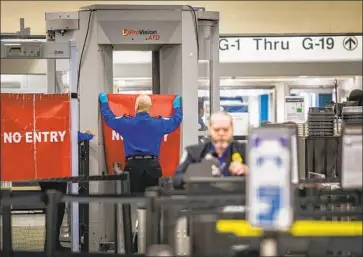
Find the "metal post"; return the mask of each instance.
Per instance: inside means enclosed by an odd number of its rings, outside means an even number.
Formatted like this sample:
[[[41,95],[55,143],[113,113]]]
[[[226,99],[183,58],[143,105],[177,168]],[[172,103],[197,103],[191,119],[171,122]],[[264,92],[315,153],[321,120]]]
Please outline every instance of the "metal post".
[[[121,205],[119,204],[115,204],[115,223],[116,221],[115,228],[116,226],[115,233],[115,253],[123,253],[128,254],[133,252],[133,244],[132,227],[131,212],[131,208],[130,204],[125,204]],[[120,181],[116,181],[116,194],[130,194],[129,176],[128,172],[122,172],[123,176]]]
[[[115,204],[115,252],[116,254],[120,254],[125,252],[124,234],[121,232],[124,225],[122,221],[122,213],[121,208],[122,210],[122,205],[120,204]],[[122,181],[115,181],[116,185],[116,194],[122,194]]]
[[[149,188],[145,193],[146,199],[147,197],[146,206],[146,225],[145,242],[146,240],[145,249],[147,253],[149,247],[154,244],[158,244],[159,242],[159,238],[160,234],[159,231],[160,215],[157,203],[156,204],[156,199],[158,196],[158,191],[153,188]]]
[[[71,125],[72,145],[71,149],[72,159],[71,167],[72,175],[75,177],[79,175],[79,168],[78,161],[79,163],[78,146],[79,117],[79,110],[77,86],[77,69],[78,71],[77,62],[77,46],[75,42],[71,42],[71,48],[70,71],[70,82],[71,88],[70,92],[71,110]],[[72,203],[72,216],[71,220],[72,224],[71,232],[72,246],[71,244],[72,251],[77,252],[80,250],[79,233],[79,203]],[[72,193],[77,194],[79,189],[78,188],[78,183],[74,183],[72,186]]]
[[[53,190],[49,190],[46,192],[48,200],[47,198],[46,224],[45,227],[46,227],[45,246],[44,252],[46,257],[53,257],[54,253],[56,250],[56,243],[57,229],[57,221],[58,205],[61,199],[62,195],[59,191]]]
[[[161,227],[162,233],[160,243],[164,245],[169,245],[172,249],[172,250],[175,254],[176,244],[176,225],[179,217],[178,212],[178,211],[174,209],[174,206],[173,208],[163,209],[162,212]]]
[[[123,228],[124,237],[125,253],[128,254],[133,252],[133,242],[132,227],[131,208],[130,204],[123,204],[122,207]],[[121,190],[122,194],[130,194],[130,185],[129,172],[124,172],[125,178],[123,178],[122,183]]]
[[[89,231],[88,233],[89,227],[89,204],[79,204],[79,241],[81,246],[80,249],[81,252],[89,252]],[[79,146],[79,154],[80,158],[79,167],[79,174],[82,176],[89,177],[89,141],[84,141]],[[79,186],[79,194],[88,195],[89,193],[89,182],[82,182]]]
[[[89,145],[89,141],[85,141],[84,144],[84,174],[85,176],[89,176],[89,151],[90,147]]]
[[[212,25],[210,27],[211,36],[210,43],[210,57],[209,68],[210,90],[210,94],[211,112],[219,111],[220,109],[220,93],[219,66],[220,68],[219,59],[219,21],[214,21]]]
[[[176,209],[176,207],[170,208],[161,208],[161,213],[162,217],[160,223],[160,233],[161,231],[160,240],[160,244],[167,245],[171,247],[173,252],[175,253],[176,245],[176,227],[177,221],[179,217],[179,209]],[[162,190],[160,194],[168,196],[172,194],[173,186],[173,179],[170,177],[166,177],[159,180],[159,185]]]
[[[56,60],[54,59],[48,59],[46,60],[47,64],[47,93],[49,94],[53,94],[57,93],[56,78]]]
[[[153,51],[152,54],[152,93],[155,94],[160,94],[161,89],[160,86],[160,52],[158,51]]]
[[[196,255],[208,256],[216,254],[219,249],[218,242],[215,242],[215,221],[213,215],[208,214],[204,214],[194,217],[190,217],[189,223],[190,229],[189,234],[190,238],[189,240],[191,247],[190,246],[191,255]]]
[[[270,257],[278,256],[278,248],[277,239],[276,241],[277,235],[274,233],[266,233],[262,239],[261,238],[260,247],[260,256],[265,256],[267,257],[272,256]]]
[[[4,204],[6,205],[2,205],[2,237],[3,240],[2,249],[4,256],[11,256],[12,248],[12,234],[11,209],[11,205],[9,204]],[[2,197],[6,198],[11,196],[11,191],[7,189],[8,190],[2,190],[1,195],[2,193]]]

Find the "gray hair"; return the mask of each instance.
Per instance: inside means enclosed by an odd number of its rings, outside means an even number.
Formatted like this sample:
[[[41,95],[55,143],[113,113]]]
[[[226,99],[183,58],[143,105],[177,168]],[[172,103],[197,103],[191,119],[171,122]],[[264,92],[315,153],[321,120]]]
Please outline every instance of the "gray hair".
[[[217,111],[219,112],[215,112],[210,116],[209,123],[211,124],[213,122],[222,118],[222,119],[227,117],[227,119],[228,117],[232,126],[233,124],[233,119],[232,117],[228,112],[224,111]]]

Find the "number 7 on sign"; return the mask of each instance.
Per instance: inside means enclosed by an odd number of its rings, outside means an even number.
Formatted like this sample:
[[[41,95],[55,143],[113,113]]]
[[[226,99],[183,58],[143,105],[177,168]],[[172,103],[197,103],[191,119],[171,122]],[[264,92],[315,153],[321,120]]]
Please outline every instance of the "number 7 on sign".
[[[279,222],[279,216],[281,208],[281,197],[283,193],[282,188],[277,186],[262,186],[257,189],[257,198],[259,199],[259,203],[261,207],[259,211],[257,216],[260,224],[264,224],[268,226],[274,226],[274,224]]]

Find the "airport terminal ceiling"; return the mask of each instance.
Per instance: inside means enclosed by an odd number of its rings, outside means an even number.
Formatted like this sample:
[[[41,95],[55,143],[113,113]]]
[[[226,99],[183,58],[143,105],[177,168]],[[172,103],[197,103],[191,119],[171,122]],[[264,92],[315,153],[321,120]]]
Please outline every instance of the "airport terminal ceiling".
[[[204,7],[208,10],[220,12],[220,33],[231,35],[240,33],[257,34],[274,34],[303,33],[307,34],[326,33],[362,33],[362,1],[172,1],[172,4],[188,4],[192,6]],[[45,30],[44,13],[49,12],[74,11],[83,6],[97,4],[115,4],[115,1],[2,1],[1,16],[1,29],[2,33],[15,33],[18,29],[18,22],[20,18],[25,18],[27,26],[31,28],[32,34],[43,34]],[[161,1],[132,1],[132,4],[166,4]],[[118,4],[130,4],[130,2],[124,1],[117,1]]]

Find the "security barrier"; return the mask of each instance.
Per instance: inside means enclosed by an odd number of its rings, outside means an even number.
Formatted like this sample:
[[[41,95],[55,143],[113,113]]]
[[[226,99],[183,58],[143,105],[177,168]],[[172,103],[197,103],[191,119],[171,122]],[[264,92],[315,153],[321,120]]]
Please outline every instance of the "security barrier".
[[[25,205],[36,202],[43,202],[44,198],[38,195],[18,196],[12,196],[10,190],[1,190],[2,214],[2,253],[9,257],[13,250],[12,237],[11,205],[20,203]],[[55,242],[54,238],[55,234],[56,214],[59,202],[63,197],[60,192],[52,190],[47,191],[47,203],[48,201],[46,217],[46,233],[45,251],[49,251],[54,252]],[[127,184],[129,183],[129,178],[127,173],[123,173],[119,175],[98,176],[65,178],[55,180],[57,181],[73,183],[88,183],[92,181],[115,181],[117,185],[123,181]],[[122,216],[124,221],[123,226],[123,231],[121,232],[117,228],[117,234],[123,233],[124,243],[126,252],[131,252],[130,247],[125,247],[132,245],[131,216],[129,210],[123,209],[119,213],[115,205],[115,211],[117,212],[117,216]],[[85,197],[81,194],[76,195],[68,194],[67,197],[81,199]],[[81,245],[80,247],[82,251],[86,251],[87,249]],[[80,204],[88,203],[88,201],[80,201]],[[66,200],[65,202],[74,202]],[[122,193],[117,196],[121,197]],[[80,236],[84,236],[83,232]],[[51,179],[46,181],[52,181]],[[105,200],[108,197],[104,197]]]
[[[27,181],[39,179],[44,179],[52,177],[67,177],[71,176],[71,161],[70,104],[70,99],[68,94],[54,94],[50,95],[40,94],[7,94],[1,93],[1,180],[4,181]],[[19,156],[21,156],[21,161],[18,160]],[[51,174],[48,170],[52,170]]]
[[[293,237],[285,231],[272,234],[266,234],[254,229],[248,230],[244,221],[246,215],[242,209],[234,208],[226,208],[226,204],[233,207],[244,205],[244,195],[228,190],[223,193],[219,190],[219,194],[212,194],[211,188],[219,183],[217,178],[208,188],[209,193],[201,195],[189,192],[166,191],[160,188],[150,188],[144,197],[127,197],[120,195],[107,196],[95,195],[84,196],[76,195],[67,195],[63,196],[56,192],[48,192],[47,237],[47,243],[44,254],[35,256],[54,256],[54,245],[52,245],[53,229],[55,220],[53,216],[59,201],[86,203],[96,201],[111,202],[117,204],[144,204],[146,213],[145,232],[145,245],[146,253],[149,257],[151,249],[167,250],[177,254],[175,218],[186,215],[191,223],[189,234],[191,238],[190,256],[230,256],[234,250],[230,247],[236,244],[248,245],[253,249],[259,246],[260,238],[267,235],[277,241],[279,245],[279,256],[304,250],[310,256],[325,256],[327,251],[346,251],[358,255],[362,255],[362,244],[361,240],[362,232],[362,191],[356,190],[337,190],[338,194],[343,194],[352,198],[353,206],[350,210],[320,211],[314,210],[314,206],[326,203],[326,199],[319,196],[326,193],[326,189],[308,188],[306,183],[303,189],[297,189],[295,200],[295,216],[296,222],[293,229],[298,235]],[[4,195],[7,192],[3,192],[1,198],[3,210],[13,203],[29,201],[29,197],[19,199]],[[319,220],[323,217],[348,217],[355,218],[356,222],[324,221]],[[3,247],[3,254],[11,252],[11,240],[5,239]],[[9,233],[9,216],[4,215],[4,228],[3,233]],[[102,256],[101,254],[81,253],[83,254],[71,253],[62,256]],[[305,226],[307,223],[310,227],[325,226],[313,235],[310,228]],[[228,181],[244,188],[243,180]],[[301,224],[305,227],[303,232]],[[228,183],[224,178],[223,183]],[[317,183],[322,181],[313,181]],[[301,248],[305,245],[305,249]]]
[[[153,216],[148,216],[145,209],[138,209],[139,221],[139,253],[146,253],[150,243],[171,246],[177,256],[226,256],[230,254],[226,250],[237,244],[248,245],[255,249],[259,248],[260,239],[265,235],[262,230],[251,227],[245,220],[245,209],[240,205],[244,203],[244,196],[237,197],[236,192],[223,195],[186,195],[184,199],[174,191],[173,196],[175,200],[166,200],[162,205],[165,210],[173,212],[175,226],[170,227],[161,214],[159,234],[148,234],[146,229],[150,226],[147,225],[148,217],[153,219],[151,224],[158,224],[157,219]],[[326,252],[331,251],[337,254],[342,251],[360,254],[362,243],[360,242],[362,234],[361,207],[362,191],[332,190],[328,188],[320,188],[315,185],[328,181],[316,180],[310,180],[304,184],[300,184],[296,191],[295,218],[297,219],[290,231],[282,231],[280,235],[275,235],[277,241],[282,245],[279,256],[289,253],[296,254],[309,252],[309,256],[325,256]],[[349,203],[350,207],[346,208],[320,210],[318,206],[341,205]],[[193,220],[191,225],[190,238],[186,236],[187,221],[184,215]],[[163,238],[165,226],[174,231],[175,235],[169,231],[169,239]],[[184,208],[190,214],[174,213]],[[308,249],[307,244],[315,245],[312,249]],[[148,236],[154,238],[147,240]],[[321,246],[318,242],[324,242]],[[155,195],[150,198],[155,199]],[[341,221],[345,219],[351,221]],[[160,239],[155,241],[155,237]],[[190,241],[192,245],[188,246]]]
[[[44,248],[45,232],[45,215],[44,210],[46,207],[43,201],[28,203],[17,205],[13,204],[11,207],[13,221],[12,225],[13,243],[13,248],[16,250],[41,250]],[[29,182],[21,182],[11,183],[13,184],[10,190],[11,195],[15,197],[22,197],[32,195],[35,197],[42,197],[42,192],[41,192],[37,181],[33,181]],[[88,251],[88,205],[79,205],[79,235],[81,244],[80,247],[82,251]],[[78,143],[79,155],[79,172],[82,177],[88,177],[89,173],[89,141],[83,141]],[[68,244],[70,244],[72,232],[71,229],[71,208],[70,204],[67,204],[66,211],[61,231],[61,242]],[[85,193],[88,187],[88,183],[79,183],[79,193],[81,194]],[[2,242],[1,235],[0,236],[0,242]],[[0,222],[0,228],[2,227]]]

